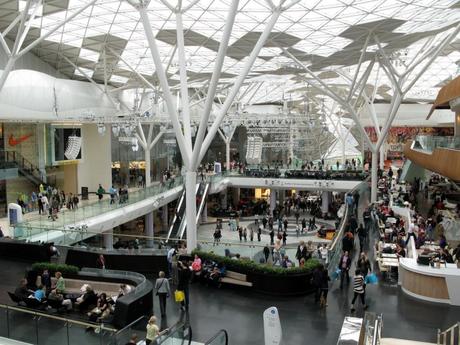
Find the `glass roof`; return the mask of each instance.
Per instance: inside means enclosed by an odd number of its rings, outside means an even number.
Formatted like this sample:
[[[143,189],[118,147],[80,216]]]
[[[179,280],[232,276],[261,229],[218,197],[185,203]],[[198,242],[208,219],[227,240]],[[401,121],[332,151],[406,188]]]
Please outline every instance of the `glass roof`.
[[[366,37],[370,31],[376,33],[396,69],[402,69],[428,44],[440,42],[446,35],[449,28],[460,20],[459,0],[302,0],[281,15],[252,69],[247,82],[262,83],[256,94],[242,95],[243,101],[251,96],[251,103],[280,101],[288,93],[292,99],[301,98],[304,93],[305,81],[297,76],[302,73],[284,53],[281,48],[286,49],[317,74],[341,68],[353,76]],[[127,1],[111,0],[99,0],[51,35],[35,49],[34,53],[71,78],[82,79],[81,73],[65,60],[64,55],[99,83],[104,80],[104,49],[105,51],[107,80],[111,85],[139,84],[133,73],[117,55],[150,81],[154,81],[155,69],[138,12]],[[210,78],[231,0],[200,0],[182,16],[185,30],[185,50],[189,80],[195,86],[203,85]],[[271,14],[268,4],[265,0],[241,0],[224,65],[222,82],[229,82],[238,75]],[[160,0],[151,0],[147,11],[172,86],[178,83],[178,62],[176,48],[176,23],[174,14]],[[460,58],[459,41],[455,39],[445,54],[440,55],[407,96],[417,99],[433,99],[439,87],[456,75]],[[31,25],[30,35],[43,36],[90,1],[88,0],[44,0]],[[369,84],[377,88],[376,99],[388,99],[392,96],[391,82],[376,63],[369,77]],[[25,0],[16,0],[16,6],[11,6],[11,0],[0,4],[0,18],[15,18],[19,10],[24,8]],[[361,71],[364,71],[377,50],[376,44],[371,39]],[[343,77],[329,75],[325,80],[329,84],[344,85]],[[5,19],[2,23],[3,29],[10,23]],[[184,0],[184,7],[189,4],[191,0]],[[8,37],[14,39],[12,31]]]

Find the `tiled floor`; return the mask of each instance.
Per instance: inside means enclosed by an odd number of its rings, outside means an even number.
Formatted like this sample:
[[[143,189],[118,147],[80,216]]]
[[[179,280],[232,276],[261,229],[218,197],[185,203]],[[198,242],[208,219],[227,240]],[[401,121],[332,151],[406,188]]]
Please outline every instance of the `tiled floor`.
[[[262,313],[267,307],[276,306],[279,310],[283,332],[283,344],[290,345],[304,344],[331,345],[336,343],[345,316],[350,314],[350,301],[353,289],[348,285],[341,291],[337,282],[333,282],[330,289],[327,309],[321,309],[313,301],[313,296],[284,297],[261,295],[248,289],[223,286],[220,290],[198,284],[191,284],[191,297],[189,318],[193,331],[193,339],[202,343],[211,337],[220,329],[227,329],[231,345],[263,345],[263,324]],[[366,295],[369,311],[383,314],[383,336],[387,338],[407,339],[435,343],[437,328],[445,329],[460,320],[460,308],[450,306],[418,301],[403,294],[398,286],[381,281],[378,285],[368,285]],[[16,262],[0,259],[0,303],[11,303],[5,291],[12,291],[30,263]],[[54,325],[43,323],[40,331],[44,334],[39,344],[66,344],[59,340],[59,336],[66,337],[64,325]],[[81,330],[72,329],[72,344],[100,344],[99,339],[94,333],[86,333]],[[167,306],[167,318],[159,320],[163,327],[171,326],[182,316],[178,306],[170,299]],[[32,320],[10,324],[15,330],[16,336],[35,338],[30,332]],[[229,240],[240,242],[235,233],[228,232]],[[4,335],[5,323],[3,318],[0,322],[0,336]],[[159,315],[158,301],[155,297],[154,306],[155,315]],[[358,304],[358,309],[355,315],[361,317],[363,313]],[[368,253],[372,255],[371,246]]]

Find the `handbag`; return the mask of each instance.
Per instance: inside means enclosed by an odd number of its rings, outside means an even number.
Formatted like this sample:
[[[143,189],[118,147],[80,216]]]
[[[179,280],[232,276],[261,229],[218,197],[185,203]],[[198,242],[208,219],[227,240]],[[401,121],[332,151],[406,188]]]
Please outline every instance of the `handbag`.
[[[378,283],[378,279],[375,273],[371,273],[367,275],[365,279],[365,283],[368,284],[376,284]]]
[[[176,290],[174,294],[175,298],[175,301],[178,303],[182,302],[183,300],[184,302],[185,296],[184,291],[178,290]]]

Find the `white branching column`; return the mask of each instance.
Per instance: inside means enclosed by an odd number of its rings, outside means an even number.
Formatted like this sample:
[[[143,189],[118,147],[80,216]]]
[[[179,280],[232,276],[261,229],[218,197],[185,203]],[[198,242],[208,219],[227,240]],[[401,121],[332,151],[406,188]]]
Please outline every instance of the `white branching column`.
[[[236,128],[237,127],[232,127],[229,131],[224,133],[219,127],[218,132],[225,144],[226,158],[226,167],[227,171],[230,171],[230,163],[231,141],[235,132]]]
[[[239,0],[232,0],[226,17],[226,21],[214,65],[214,70],[209,83],[208,90],[194,144],[192,145],[188,88],[185,53],[184,48],[184,30],[182,22],[182,14],[196,4],[197,0],[191,2],[188,6],[184,7],[182,0],[177,1],[176,8],[166,0],[161,1],[176,15],[177,51],[179,63],[180,93],[183,115],[181,124],[179,120],[179,115],[174,103],[171,91],[147,11],[149,0],[142,0],[138,2],[133,0],[128,0],[139,12],[142,23],[156,69],[156,73],[173,127],[186,171],[185,176],[186,199],[187,249],[190,253],[196,246],[197,231],[196,216],[196,172],[216,133],[246,78],[261,50],[268,38],[281,13],[298,2],[300,0],[292,0],[288,5],[284,6],[285,0],[280,0],[278,6],[274,6],[273,1],[266,0],[272,10],[272,14],[252,51],[246,60],[240,72],[209,130],[207,134],[208,123],[228,46],[239,3]]]
[[[157,134],[155,138],[153,138],[153,129],[154,125],[150,123],[149,128],[148,134],[146,137],[141,123],[138,123],[137,133],[135,135],[139,143],[144,150],[145,164],[145,184],[148,188],[151,184],[151,152],[154,147],[159,141],[165,132],[162,130]]]
[[[355,122],[357,128],[372,152],[372,181],[371,202],[375,202],[377,195],[377,172],[379,152],[386,139],[399,108],[406,95],[449,43],[454,39],[460,31],[460,23],[454,28],[448,28],[452,31],[439,43],[429,39],[427,44],[422,47],[412,60],[404,67],[405,71],[397,71],[381,44],[377,33],[371,29],[365,40],[357,66],[356,72],[353,78],[346,75],[342,69],[336,72],[345,77],[344,79],[349,82],[348,95],[344,97],[324,82],[318,75],[313,72],[286,49],[282,48],[286,56],[290,58],[312,78],[304,80],[315,89],[331,98],[342,106],[343,110],[349,113]],[[379,127],[374,106],[375,90],[372,98],[367,97],[365,89],[370,75],[375,65],[386,74],[387,78],[391,81],[393,93],[384,125],[379,134]],[[372,143],[359,118],[359,104],[362,99],[367,107],[371,108],[370,113],[378,135],[377,143]],[[371,39],[376,43],[377,49],[375,59],[370,61],[362,74],[361,66],[364,62],[367,49]]]

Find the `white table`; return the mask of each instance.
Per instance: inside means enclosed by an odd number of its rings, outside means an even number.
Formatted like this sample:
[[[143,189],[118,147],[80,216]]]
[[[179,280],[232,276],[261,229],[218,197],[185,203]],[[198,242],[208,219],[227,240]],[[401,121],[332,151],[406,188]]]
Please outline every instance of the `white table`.
[[[399,259],[389,258],[382,258],[381,261],[382,266],[391,267],[399,267]]]
[[[393,253],[382,253],[381,256],[382,258],[393,259],[398,259],[398,255]]]

